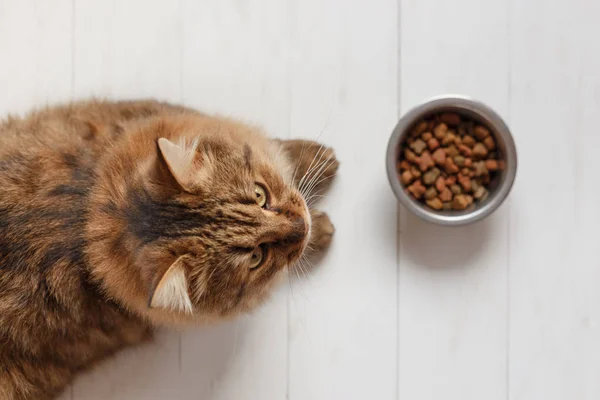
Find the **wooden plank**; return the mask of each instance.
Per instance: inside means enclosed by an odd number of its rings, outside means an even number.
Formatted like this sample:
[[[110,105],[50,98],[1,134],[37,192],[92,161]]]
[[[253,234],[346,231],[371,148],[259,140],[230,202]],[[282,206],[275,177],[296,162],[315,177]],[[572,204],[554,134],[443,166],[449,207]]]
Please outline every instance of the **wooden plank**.
[[[336,183],[322,207],[328,211],[337,229],[333,245],[328,255],[308,279],[294,286],[294,293],[290,300],[290,342],[289,399],[371,399],[390,400],[396,397],[397,304],[396,263],[396,202],[388,186],[384,165],[384,156],[388,138],[397,119],[397,33],[396,2],[392,0],[361,1],[303,0],[294,2],[292,39],[291,94],[291,135],[323,141],[334,148],[341,163]]]
[[[565,3],[557,0],[541,1],[527,2],[511,1],[511,123],[517,135],[521,163],[511,209],[510,250],[510,398],[514,400],[535,399],[600,399],[600,292],[598,288],[600,273],[597,254],[600,217],[597,200],[600,194],[598,183],[600,139],[595,129],[600,105],[600,50],[597,44],[599,2],[581,0]]]
[[[287,137],[289,118],[289,46],[289,3],[276,0],[243,2],[213,0],[200,2],[184,0],[182,8],[184,17],[183,38],[183,99],[186,104],[207,112],[230,116],[264,127],[272,136]],[[213,399],[278,400],[285,398],[287,382],[287,288],[283,287],[266,305],[250,315],[222,325],[195,329],[184,334],[182,344],[182,399],[209,398]]]
[[[506,204],[490,218],[472,226],[457,228],[444,228],[424,223],[402,209],[400,217],[399,284],[399,397],[413,400],[432,399],[480,399],[497,400],[506,398],[507,342],[507,239],[509,215]],[[469,95],[484,101],[506,118],[508,110],[508,12],[504,2],[465,0],[450,2],[441,0],[402,0],[400,12],[400,96],[403,112],[431,96],[450,93]]]
[[[86,98],[92,95],[117,99],[150,97],[177,102],[181,100],[181,15],[178,3],[165,0],[106,1],[74,0],[74,64],[73,91],[75,98]],[[178,393],[181,337],[175,332],[161,332],[153,344],[125,351],[101,364],[95,369],[79,377],[73,387],[74,400],[171,398]]]
[[[71,90],[71,0],[60,0],[50,3],[38,0],[29,0],[16,2],[7,0],[0,0],[0,47],[2,54],[0,65],[0,85],[2,94],[0,98],[0,111],[3,117],[7,112],[18,113],[27,112],[35,106],[43,106],[49,103],[68,100]]]
[[[182,22],[179,3],[167,0],[135,0],[123,2],[116,0],[101,1],[89,0],[75,0],[74,57],[74,85],[76,97],[88,97],[92,95],[102,97],[135,98],[154,97],[164,100],[179,102],[181,98],[181,38]]]
[[[288,136],[288,116],[289,34],[289,4],[278,0],[228,1],[213,0],[200,2],[184,0],[183,5],[184,24],[183,51],[183,98],[186,103],[206,112],[229,116],[262,126],[271,135],[282,137]]]

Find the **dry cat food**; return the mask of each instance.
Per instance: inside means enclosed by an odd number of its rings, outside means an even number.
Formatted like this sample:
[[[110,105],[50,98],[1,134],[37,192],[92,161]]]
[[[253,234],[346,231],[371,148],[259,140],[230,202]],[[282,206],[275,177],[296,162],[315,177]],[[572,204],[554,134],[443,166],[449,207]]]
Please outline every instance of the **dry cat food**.
[[[421,121],[414,126],[408,138],[402,145],[397,167],[401,182],[412,198],[425,204],[435,210],[464,210],[486,200],[495,174],[504,167],[504,163],[498,156],[495,140],[488,129],[455,113],[442,113]]]

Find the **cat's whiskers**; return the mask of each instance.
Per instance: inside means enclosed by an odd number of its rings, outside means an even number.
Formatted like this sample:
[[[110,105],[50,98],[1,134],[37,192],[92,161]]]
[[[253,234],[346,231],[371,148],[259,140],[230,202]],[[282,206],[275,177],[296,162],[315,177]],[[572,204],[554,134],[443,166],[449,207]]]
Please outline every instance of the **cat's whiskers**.
[[[328,156],[328,157],[324,162],[322,158],[325,153],[325,151],[322,152],[320,156],[318,161],[317,162],[313,167],[312,164],[316,159],[317,155],[316,154],[311,163],[312,167],[308,169],[303,178],[305,179],[302,183],[302,185],[299,185],[301,191],[305,190],[307,186],[308,182],[316,172],[322,165],[322,163],[325,162],[332,157],[332,155]]]
[[[293,269],[296,274],[297,279],[300,280],[301,278],[299,271],[298,267],[297,269],[298,264],[296,263],[293,268]]]
[[[321,195],[316,198],[313,198],[309,203],[308,201],[307,206],[310,210],[311,209],[317,204],[318,201],[327,196]]]
[[[319,194],[313,194],[308,198],[306,199],[306,203],[308,208],[310,209],[319,199],[326,197],[325,195]]]
[[[300,179],[296,186],[298,190],[304,198],[308,208],[311,208],[314,202],[319,198],[324,196],[317,194],[311,194],[308,188],[315,179],[320,169],[330,160],[331,156],[324,160],[322,160],[325,153],[324,149],[324,145],[321,144],[303,176]],[[314,249],[312,245],[308,244],[300,259],[293,265],[288,267],[288,282],[292,299],[295,305],[296,310],[302,324],[306,331],[306,316],[302,317],[297,300],[294,295],[294,287],[289,270],[294,269],[298,279],[300,279],[298,269],[300,269],[305,278],[310,281],[309,275],[303,266],[303,263],[310,262],[306,255],[313,253]],[[329,126],[331,119],[334,102],[331,101],[326,122],[314,141],[318,142],[321,136]],[[291,178],[290,185],[294,184],[297,173],[305,148],[306,141],[303,145]],[[311,301],[304,292],[305,301]]]
[[[314,141],[318,142],[321,136],[329,126],[331,119],[334,102],[333,103],[333,99],[330,103],[330,107],[328,113],[327,119],[325,124],[321,130]],[[304,142],[301,150],[300,155],[296,164],[291,182],[288,184],[292,185],[295,179],[296,174],[301,160],[303,155],[306,142]]]
[[[330,157],[323,162],[321,167],[317,171],[311,178],[309,182],[304,189],[303,194],[304,196],[310,195],[312,191],[316,186],[316,184],[321,177],[336,161],[332,154]]]
[[[304,258],[302,258],[298,260],[298,262],[296,266],[297,268],[300,272],[305,280],[308,280],[304,266]]]
[[[305,280],[309,280],[309,275],[308,277],[306,267],[304,263],[306,262],[306,255],[304,252],[301,257],[292,265],[288,268],[294,271],[298,280],[302,280],[303,277],[304,279]],[[307,244],[307,248],[309,247]],[[305,251],[306,253],[306,248]]]
[[[319,162],[318,160],[317,165],[320,161],[325,151],[321,152],[325,145],[321,144],[318,150],[315,154],[305,173],[300,180],[298,184],[298,188],[300,192],[304,183],[304,181],[310,174],[313,170],[313,164],[317,158],[318,156],[319,158]],[[319,156],[320,153],[320,158]]]
[[[310,274],[311,266],[306,255],[307,254],[304,254],[299,261],[300,261],[300,270],[302,274],[305,281],[308,282],[312,283],[312,277]]]
[[[309,193],[312,188],[313,184],[333,165],[337,162],[337,161],[334,155],[332,153],[332,155],[323,161],[321,166],[320,167],[313,175],[310,180],[305,187],[305,193]]]
[[[302,263],[305,261],[301,258],[295,264],[293,268],[296,270],[297,282],[300,283],[300,287],[301,293],[304,298],[305,302],[310,302],[310,299],[305,290],[303,285],[302,285],[301,281],[311,282],[310,278]],[[301,272],[302,276],[299,276]]]
[[[326,164],[331,161],[333,155],[329,155],[325,160],[321,161],[317,164],[315,169],[310,173],[308,180],[304,182],[300,190],[301,194],[304,196],[308,193],[308,189],[311,185],[315,178],[317,176],[321,173]]]
[[[304,257],[305,264],[305,268],[308,270],[306,271],[311,270],[315,268],[315,266],[314,264],[306,254]],[[310,248],[312,249],[310,250],[314,252],[314,249]]]
[[[306,142],[303,142],[301,150],[300,155],[298,158],[291,181],[289,184],[290,186],[294,184],[295,178],[300,164],[300,160],[301,160],[304,153]]]
[[[316,189],[324,182],[335,177],[337,175],[335,172],[334,174],[323,177],[317,181],[316,182],[311,190],[311,191]],[[320,195],[318,194],[322,192],[317,191],[314,193],[309,193],[308,196],[311,197],[315,195]]]
[[[290,287],[290,291],[291,297],[293,302],[298,316],[302,325],[306,332],[306,314],[303,319],[302,316],[300,312],[300,309],[299,304],[294,294],[294,291],[292,283],[290,276],[289,272],[288,275],[288,280]],[[304,294],[305,300],[308,300],[305,293]],[[289,307],[288,310],[289,312]]]
[[[308,208],[310,209],[312,205],[314,205],[315,202],[322,198],[327,197],[319,190],[318,189],[315,193],[311,194],[307,197],[306,196],[305,201],[306,203]]]

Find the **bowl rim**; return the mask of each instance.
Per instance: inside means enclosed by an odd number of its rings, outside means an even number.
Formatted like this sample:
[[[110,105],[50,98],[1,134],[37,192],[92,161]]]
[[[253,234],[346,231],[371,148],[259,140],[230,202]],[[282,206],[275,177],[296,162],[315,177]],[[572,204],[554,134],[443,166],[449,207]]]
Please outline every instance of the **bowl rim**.
[[[425,221],[446,226],[458,226],[470,224],[483,219],[491,214],[504,202],[511,190],[517,173],[517,154],[515,142],[509,128],[500,115],[487,105],[480,101],[464,95],[448,94],[430,98],[417,105],[401,116],[392,133],[388,142],[386,153],[386,167],[389,183],[398,200],[410,211]],[[499,135],[504,144],[506,163],[506,173],[501,183],[493,197],[480,207],[468,213],[456,215],[444,215],[428,209],[411,200],[405,192],[401,183],[396,169],[397,161],[397,146],[413,124],[425,114],[436,112],[442,112],[444,108],[449,109],[462,109],[476,114],[493,130],[495,135]]]

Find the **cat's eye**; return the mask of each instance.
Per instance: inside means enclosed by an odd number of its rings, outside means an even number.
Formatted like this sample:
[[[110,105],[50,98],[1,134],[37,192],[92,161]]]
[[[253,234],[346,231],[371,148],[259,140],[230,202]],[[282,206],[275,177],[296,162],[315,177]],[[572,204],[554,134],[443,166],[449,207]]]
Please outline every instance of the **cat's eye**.
[[[256,182],[254,189],[257,204],[262,208],[266,208],[268,200],[267,195],[266,189],[261,185],[257,183]]]
[[[259,246],[252,252],[250,262],[250,269],[254,269],[260,267],[264,259],[265,251],[263,247]]]

